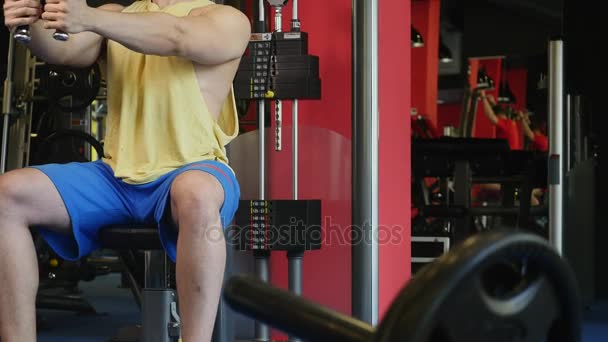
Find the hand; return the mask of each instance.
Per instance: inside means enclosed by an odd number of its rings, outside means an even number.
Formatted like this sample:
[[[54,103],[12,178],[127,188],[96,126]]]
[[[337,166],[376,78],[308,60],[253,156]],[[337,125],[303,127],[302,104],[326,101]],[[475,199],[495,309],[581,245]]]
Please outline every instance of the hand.
[[[85,0],[47,0],[42,15],[42,19],[45,20],[44,28],[59,30],[70,34],[86,31],[89,29],[89,25],[94,16],[91,15],[94,9],[88,6]]]
[[[520,110],[519,112],[521,116],[522,121],[527,122],[525,123],[530,124],[530,120],[529,115],[527,111],[524,111]]]
[[[480,90],[480,95],[482,98],[486,97],[486,93],[485,89],[481,89],[483,90]]]
[[[5,0],[3,7],[4,11],[5,25],[11,30],[15,27],[25,25],[30,25],[36,22],[40,18],[41,10],[41,5],[39,0]]]

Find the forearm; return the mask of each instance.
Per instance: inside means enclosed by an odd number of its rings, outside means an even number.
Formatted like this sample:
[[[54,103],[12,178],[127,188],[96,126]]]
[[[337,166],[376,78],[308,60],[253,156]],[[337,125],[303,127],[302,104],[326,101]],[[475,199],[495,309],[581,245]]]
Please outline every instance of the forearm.
[[[494,124],[498,123],[497,122],[497,119],[496,114],[495,114],[489,101],[485,96],[482,100],[484,109],[484,113],[487,118]]]
[[[47,63],[59,65],[67,65],[77,67],[84,67],[93,63],[97,58],[99,54],[102,38],[98,35],[88,32],[84,32],[72,35],[68,41],[57,41],[52,37],[54,30],[44,29],[42,20],[38,20],[37,22],[30,26],[31,41],[28,46],[34,56]]]
[[[530,140],[533,141],[535,136],[534,132],[531,129],[528,124],[525,120],[522,120],[522,124],[525,136]]]
[[[482,98],[482,100],[484,111],[486,114],[489,113],[494,114],[490,101],[486,98]]]
[[[92,10],[92,18],[89,30],[106,38],[117,42],[134,51],[144,54],[153,55],[170,56],[179,55],[181,47],[179,21],[177,17],[164,13],[119,13],[104,11]]]

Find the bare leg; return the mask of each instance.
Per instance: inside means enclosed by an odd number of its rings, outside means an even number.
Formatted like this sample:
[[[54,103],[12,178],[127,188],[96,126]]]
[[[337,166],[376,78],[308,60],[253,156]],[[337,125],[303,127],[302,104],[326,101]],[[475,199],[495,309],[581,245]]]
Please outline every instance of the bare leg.
[[[36,338],[35,300],[38,287],[38,270],[36,252],[28,226],[43,224],[55,227],[59,231],[69,232],[70,222],[67,211],[56,189],[50,180],[38,170],[32,169],[23,169],[10,172],[0,176],[0,241],[0,283],[2,287],[0,294],[0,334],[2,341],[35,342]]]
[[[199,171],[187,171],[176,178],[171,189],[171,205],[173,218],[179,227],[179,235],[177,247],[177,262],[176,267],[179,304],[182,323],[182,336],[184,342],[207,342],[211,340],[223,279],[226,255],[226,249],[219,211],[223,202],[223,190],[219,182],[212,176]]]

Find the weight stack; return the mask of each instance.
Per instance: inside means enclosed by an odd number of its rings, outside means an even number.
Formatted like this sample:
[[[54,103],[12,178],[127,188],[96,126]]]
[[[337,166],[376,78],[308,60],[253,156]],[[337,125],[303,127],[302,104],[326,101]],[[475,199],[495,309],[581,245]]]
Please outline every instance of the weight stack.
[[[277,250],[288,251],[303,251],[320,249],[322,241],[321,230],[321,200],[242,200],[235,216],[236,229],[232,231],[235,235],[230,238],[232,242],[239,250],[246,251],[250,250],[267,251]]]
[[[263,99],[287,100],[296,99],[321,99],[321,81],[319,75],[319,56],[308,55],[308,36],[306,32],[277,32],[275,33],[256,33],[251,36],[247,55],[242,58],[234,82],[235,98],[240,99],[258,100]]]

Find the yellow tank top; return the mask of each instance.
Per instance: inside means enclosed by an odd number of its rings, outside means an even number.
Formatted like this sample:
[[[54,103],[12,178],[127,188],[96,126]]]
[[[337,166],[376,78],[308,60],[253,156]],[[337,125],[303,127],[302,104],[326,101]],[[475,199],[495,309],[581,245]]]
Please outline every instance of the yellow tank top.
[[[146,55],[132,51],[113,41],[108,41],[107,56],[108,111],[104,161],[113,169],[115,176],[131,184],[147,183],[188,163],[205,160],[217,160],[228,164],[225,147],[238,133],[238,120],[232,86],[217,121],[210,113],[200,90],[193,62],[183,58]],[[122,12],[164,12],[177,16],[187,16],[192,9],[214,4],[208,0],[197,0],[178,3],[161,9],[149,0],[136,1]]]

